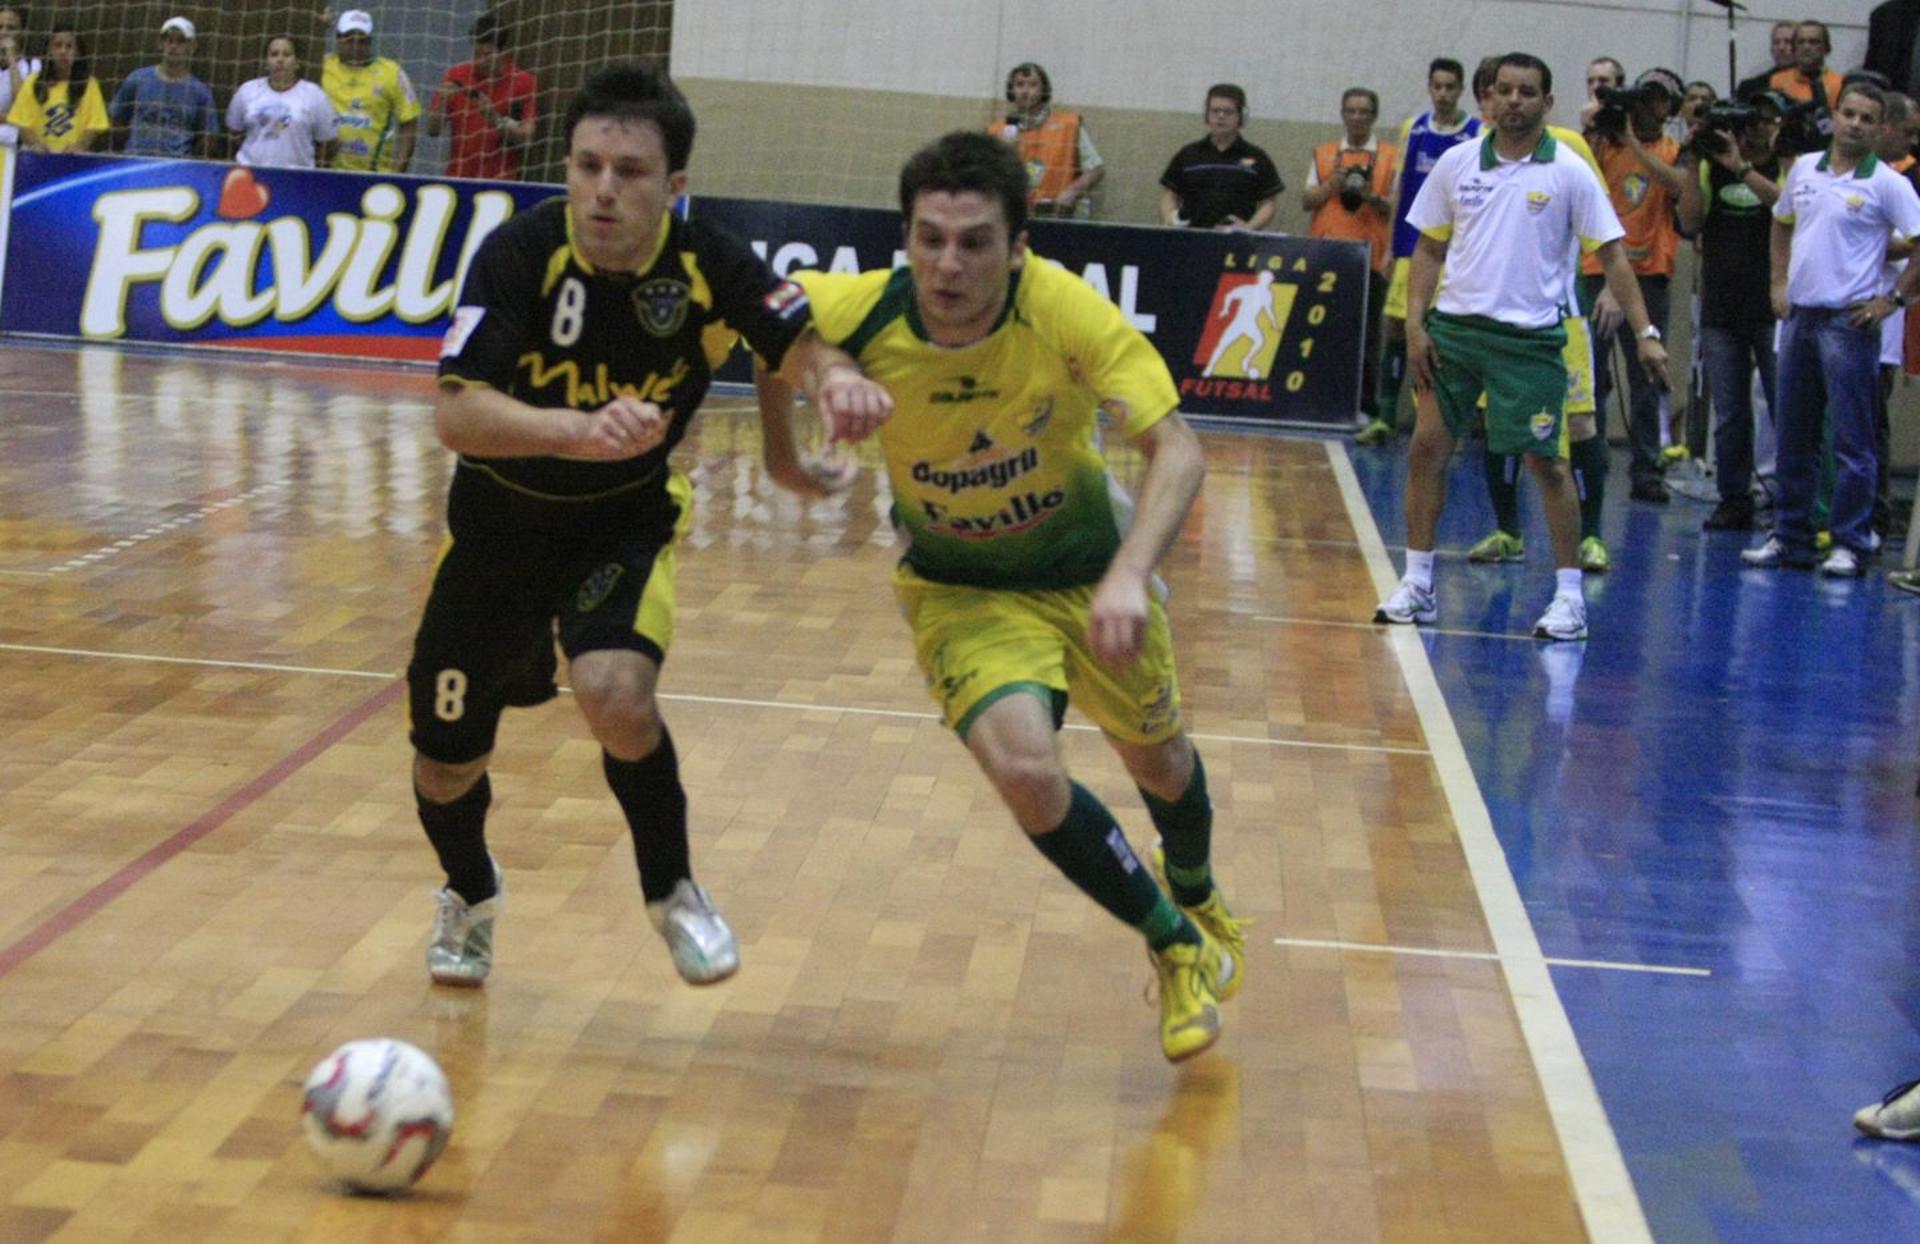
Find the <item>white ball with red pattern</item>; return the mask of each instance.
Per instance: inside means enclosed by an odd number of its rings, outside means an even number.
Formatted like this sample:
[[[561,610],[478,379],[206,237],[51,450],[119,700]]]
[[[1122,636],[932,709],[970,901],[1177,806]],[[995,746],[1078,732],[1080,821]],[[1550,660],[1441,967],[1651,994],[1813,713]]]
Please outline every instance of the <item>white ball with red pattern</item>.
[[[387,1193],[403,1190],[418,1180],[445,1150],[455,1118],[449,1083],[437,1063],[421,1049],[393,1038],[348,1041],[316,1065],[305,1081],[301,1119],[309,1141],[329,1173],[357,1192]]]

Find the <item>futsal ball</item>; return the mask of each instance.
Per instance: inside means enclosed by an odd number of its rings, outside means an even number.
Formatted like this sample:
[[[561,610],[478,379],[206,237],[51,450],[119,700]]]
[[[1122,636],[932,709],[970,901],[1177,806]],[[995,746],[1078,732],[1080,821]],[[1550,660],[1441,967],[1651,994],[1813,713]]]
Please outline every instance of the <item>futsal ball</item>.
[[[302,1107],[303,1127],[311,1144],[327,1171],[356,1192],[388,1193],[403,1190],[419,1179],[447,1147],[455,1117],[447,1078],[429,1054],[408,1043],[389,1038],[351,1040],[323,1059],[306,1078]]]

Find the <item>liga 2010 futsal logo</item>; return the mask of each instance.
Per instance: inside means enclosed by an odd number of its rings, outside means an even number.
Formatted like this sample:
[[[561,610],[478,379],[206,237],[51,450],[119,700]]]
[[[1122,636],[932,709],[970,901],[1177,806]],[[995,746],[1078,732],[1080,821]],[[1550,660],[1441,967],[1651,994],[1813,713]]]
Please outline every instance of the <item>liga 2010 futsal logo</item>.
[[[1204,377],[1221,382],[1199,395],[1266,400],[1270,395],[1267,387],[1298,289],[1291,282],[1277,282],[1273,271],[1256,272],[1226,272],[1220,277],[1193,360]]]

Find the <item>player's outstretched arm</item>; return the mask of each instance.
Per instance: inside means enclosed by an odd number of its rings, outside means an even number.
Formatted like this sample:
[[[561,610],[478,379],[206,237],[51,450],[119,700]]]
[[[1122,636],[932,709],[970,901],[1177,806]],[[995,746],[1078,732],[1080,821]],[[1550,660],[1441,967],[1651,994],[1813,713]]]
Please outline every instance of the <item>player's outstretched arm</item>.
[[[443,384],[436,414],[436,428],[443,445],[459,454],[488,458],[556,456],[608,461],[637,457],[660,445],[670,421],[657,405],[619,396],[594,412],[534,407],[489,387]]]
[[[791,346],[782,362],[781,375],[799,386],[819,410],[833,440],[855,442],[867,438],[893,414],[892,396],[884,387],[866,377],[854,359],[810,329]]]
[[[824,497],[846,490],[857,476],[858,464],[850,455],[830,457],[802,453],[797,446],[793,423],[795,389],[787,381],[771,373],[755,358],[755,386],[762,427],[763,470],[778,485],[803,496]]]
[[[1136,519],[1096,590],[1090,610],[1089,640],[1096,658],[1113,668],[1125,668],[1138,658],[1143,647],[1149,613],[1148,587],[1154,568],[1176,539],[1204,479],[1204,451],[1192,429],[1176,410],[1149,428],[1137,442],[1150,461],[1141,482]]]

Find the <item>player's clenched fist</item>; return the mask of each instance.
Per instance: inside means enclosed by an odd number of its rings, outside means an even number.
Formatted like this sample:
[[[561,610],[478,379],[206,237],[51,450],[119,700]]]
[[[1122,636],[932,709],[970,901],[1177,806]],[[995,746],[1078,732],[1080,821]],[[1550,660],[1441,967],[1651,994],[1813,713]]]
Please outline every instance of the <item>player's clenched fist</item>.
[[[579,442],[571,456],[595,460],[616,461],[640,456],[658,446],[665,437],[670,419],[656,404],[621,395],[589,415]]]
[[[887,389],[868,378],[852,366],[838,365],[829,368],[819,384],[814,400],[834,441],[856,442],[865,438],[878,429],[893,414],[893,400]]]

